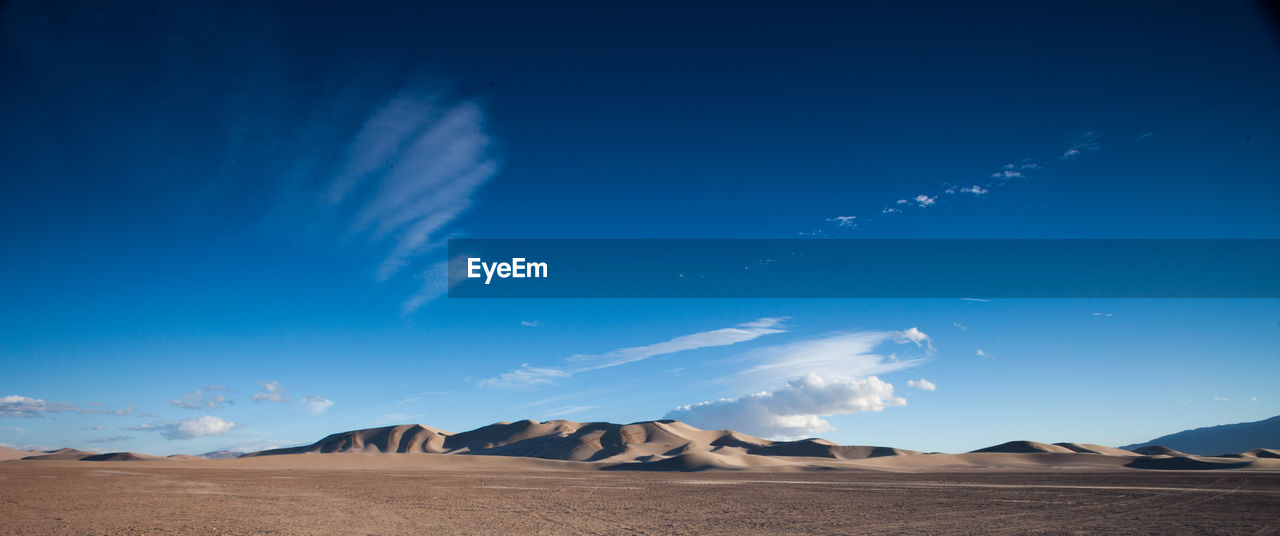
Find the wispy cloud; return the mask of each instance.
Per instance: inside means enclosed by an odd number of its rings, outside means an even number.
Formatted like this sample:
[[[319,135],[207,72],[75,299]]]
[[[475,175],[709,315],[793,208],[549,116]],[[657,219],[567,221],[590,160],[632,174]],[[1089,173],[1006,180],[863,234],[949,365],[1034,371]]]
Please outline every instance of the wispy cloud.
[[[762,348],[745,353],[740,357],[755,365],[738,372],[720,379],[750,389],[768,388],[807,374],[816,374],[823,377],[844,380],[869,376],[919,366],[933,350],[931,339],[915,327],[901,331],[868,331],[839,333]],[[896,353],[891,355],[876,352],[877,347],[890,342],[901,344],[914,344],[925,352],[918,355],[906,355],[904,359],[899,359]]]
[[[541,327],[542,325],[541,321],[535,320],[530,321],[528,320],[523,320],[519,323],[525,327]]]
[[[872,411],[881,411],[888,407],[906,405],[906,400],[893,395],[893,386],[875,377],[847,380],[825,378],[816,374],[807,374],[776,390],[759,392],[736,398],[727,398],[682,406],[666,414],[666,418],[677,419],[702,428],[732,429],[767,437],[794,437],[825,432],[835,428],[822,417]]]
[[[176,421],[165,421],[135,426],[123,427],[122,430],[133,431],[152,431],[159,432],[164,439],[175,440],[183,440],[201,437],[221,435],[230,432],[236,427],[236,423],[213,416],[204,416],[196,418]]]
[[[941,203],[945,197],[949,198],[957,194],[963,194],[975,197],[987,195],[992,189],[1017,180],[1029,179],[1046,168],[1046,162],[1031,158],[1025,158],[1019,161],[1003,164],[993,172],[987,173],[983,183],[963,187],[947,183],[943,184],[936,193],[923,193],[910,198],[901,198],[881,208],[879,212],[883,216],[903,214],[905,210],[930,208]],[[1048,160],[1053,161],[1069,161],[1077,159],[1088,152],[1101,150],[1101,136],[1095,132],[1087,132]],[[859,219],[856,215],[825,217],[825,223],[846,229],[858,229],[862,223],[870,223],[874,220],[869,218]],[[815,231],[804,235],[813,236],[825,234],[825,231]],[[1133,141],[1139,141],[1148,137],[1149,133],[1138,137]]]
[[[448,394],[452,391],[428,391],[426,392],[422,392],[410,394],[404,398],[397,402],[397,404],[404,404],[414,402],[420,400],[424,397],[436,395]]]
[[[235,403],[224,395],[218,394],[208,393],[198,388],[196,391],[184,394],[181,399],[165,401],[165,405],[178,408],[198,410],[209,409],[217,409],[224,405]],[[225,387],[215,386],[209,386],[225,390]]]
[[[287,403],[291,401],[291,397],[287,394],[287,390],[282,387],[278,381],[260,381],[259,384],[262,387],[263,391],[253,395],[251,399],[255,402],[260,402],[265,401],[281,403]]]
[[[980,348],[975,351],[975,355],[981,357],[987,358],[991,358],[991,357],[987,352]]]
[[[418,290],[402,304],[402,315],[408,315],[427,303],[446,294],[449,290],[448,275],[448,261],[438,261],[419,273],[415,277],[422,282]]]
[[[1060,160],[1072,160],[1081,156],[1084,152],[1091,151],[1096,151],[1101,149],[1100,136],[1095,132],[1088,132],[1082,136],[1059,156]]]
[[[1110,317],[1114,316],[1113,313],[1098,312],[1094,312],[1090,315],[1097,317]]]
[[[655,344],[620,349],[598,354],[578,354],[565,359],[567,365],[556,367],[534,367],[526,363],[518,368],[498,376],[481,380],[478,384],[485,387],[512,387],[544,384],[584,372],[617,366],[662,355],[701,348],[723,346],[749,341],[765,335],[785,332],[783,325],[785,318],[762,318],[757,320],[731,327],[685,335]]]
[[[386,279],[400,270],[414,257],[437,246],[430,241],[434,235],[470,206],[474,191],[497,172],[498,164],[489,154],[493,142],[484,130],[484,113],[476,103],[467,101],[444,107],[432,96],[412,89],[396,95],[370,116],[347,149],[345,170],[335,181],[329,195],[329,202],[336,205],[345,201],[363,186],[370,192],[364,199],[352,225],[353,231],[366,233],[374,240],[390,239],[394,244],[378,270],[379,279]]]
[[[122,435],[117,436],[105,436],[86,440],[87,443],[93,443],[98,444],[120,442],[132,440],[133,436]]]
[[[857,224],[857,216],[834,216],[836,217],[827,218],[826,221],[835,223],[841,227],[850,228],[856,228]]]
[[[74,404],[62,402],[49,402],[42,399],[34,398],[18,395],[8,395],[0,398],[0,417],[34,418],[50,414],[61,413],[112,415],[134,415],[134,410],[131,406],[124,409],[113,410],[96,407],[81,407]]]

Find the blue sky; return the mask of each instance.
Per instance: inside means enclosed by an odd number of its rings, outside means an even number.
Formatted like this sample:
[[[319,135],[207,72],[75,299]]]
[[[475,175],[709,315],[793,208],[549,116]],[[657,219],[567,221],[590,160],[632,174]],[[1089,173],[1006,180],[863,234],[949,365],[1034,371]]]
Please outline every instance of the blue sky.
[[[862,238],[971,237],[1276,238],[1280,124],[1278,36],[1253,3],[1191,6],[992,3],[979,8],[870,6],[775,9],[592,8],[453,10],[390,3],[368,11],[308,6],[186,6],[103,10],[88,3],[14,2],[0,19],[5,195],[0,196],[0,302],[0,443],[170,453],[307,443],[334,431],[415,421],[455,431],[521,418],[630,421],[672,416],[769,435],[820,435],[839,442],[960,451],[1018,438],[1124,444],[1191,427],[1264,418],[1276,414],[1280,308],[1274,300],[457,300],[439,297],[446,238]]]

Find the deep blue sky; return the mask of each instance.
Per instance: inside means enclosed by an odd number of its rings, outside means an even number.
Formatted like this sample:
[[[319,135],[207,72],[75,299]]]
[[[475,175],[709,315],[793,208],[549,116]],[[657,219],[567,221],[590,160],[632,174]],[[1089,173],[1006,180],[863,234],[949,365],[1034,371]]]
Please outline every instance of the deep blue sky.
[[[449,301],[433,286],[442,238],[466,237],[1279,237],[1280,43],[1265,13],[1252,3],[990,3],[964,8],[922,4],[685,9],[567,5],[551,9],[456,9],[427,5],[172,5],[12,2],[0,10],[0,154],[5,162],[0,210],[0,360],[0,398],[0,443],[172,452],[313,440],[336,430],[410,419],[458,431],[502,419],[555,417],[620,421],[659,418],[675,406],[781,389],[810,372],[853,383],[879,355],[910,348],[922,362],[872,371],[907,402],[876,412],[825,412],[833,440],[935,450],[974,448],[1018,437],[1123,444],[1194,426],[1275,415],[1280,311],[1274,301],[589,301]],[[522,366],[560,371],[568,356],[599,354],[784,316],[768,334],[722,346],[702,346],[517,388],[484,381]],[[870,351],[848,346],[846,369],[789,367],[787,376],[757,385],[723,378],[804,340],[884,333]],[[236,404],[195,410],[164,404],[210,384]],[[222,421],[187,440],[156,433],[206,415]],[[289,403],[250,399],[272,380],[288,390]],[[929,335],[933,349],[891,336],[914,327]],[[922,377],[938,385],[933,392],[907,387]],[[135,405],[133,416],[102,415],[109,410]],[[304,409],[306,394],[334,402]]]

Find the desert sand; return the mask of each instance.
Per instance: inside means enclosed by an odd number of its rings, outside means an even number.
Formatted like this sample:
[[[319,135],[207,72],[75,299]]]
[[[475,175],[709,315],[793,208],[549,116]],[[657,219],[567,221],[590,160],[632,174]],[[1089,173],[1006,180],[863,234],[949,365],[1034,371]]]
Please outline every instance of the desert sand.
[[[770,441],[730,431],[705,431],[672,420],[628,424],[520,421],[454,434],[422,425],[404,425],[336,433],[310,445],[221,459],[62,450],[45,454],[8,450],[0,464],[0,534],[317,534],[498,533],[569,534],[936,533],[1003,534],[1052,533],[1266,534],[1280,532],[1280,460],[1274,450],[1261,449],[1226,457],[1189,456],[1160,450],[1148,455],[1097,445],[1014,441],[963,454],[927,454],[884,447],[842,446],[822,440]]]

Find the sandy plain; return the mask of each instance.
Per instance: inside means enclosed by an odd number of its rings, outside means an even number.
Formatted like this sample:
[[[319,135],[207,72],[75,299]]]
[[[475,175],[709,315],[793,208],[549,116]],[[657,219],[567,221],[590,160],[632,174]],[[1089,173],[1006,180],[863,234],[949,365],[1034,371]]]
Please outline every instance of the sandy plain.
[[[855,469],[794,471],[726,470],[696,472],[610,471],[589,463],[482,456],[341,454],[280,456],[223,460],[105,461],[0,461],[0,534],[842,534],[1280,534],[1280,471],[1171,471],[1023,465],[1014,470],[946,465],[924,470]]]

